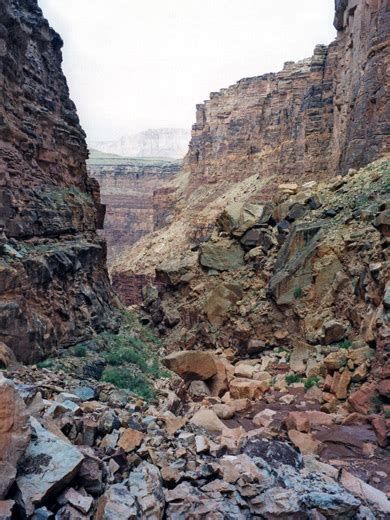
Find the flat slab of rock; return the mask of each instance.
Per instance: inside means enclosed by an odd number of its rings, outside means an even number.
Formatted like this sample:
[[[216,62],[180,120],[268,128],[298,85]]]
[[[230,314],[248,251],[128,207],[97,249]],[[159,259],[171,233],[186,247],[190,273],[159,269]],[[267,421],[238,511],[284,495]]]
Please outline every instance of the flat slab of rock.
[[[16,470],[17,464],[27,447],[30,440],[30,430],[28,416],[24,402],[17,392],[13,383],[0,374],[0,499],[3,499],[14,481],[16,477]]]
[[[21,494],[21,500],[24,505],[27,515],[31,515],[34,511],[35,507],[41,505],[50,496],[58,492],[70,482],[76,475],[84,457],[78,449],[64,441],[42,427],[37,420],[31,417],[32,437],[29,445],[19,465],[19,475],[16,482]]]
[[[214,376],[217,372],[216,364],[212,355],[208,352],[196,351],[181,351],[170,354],[161,361],[168,369],[174,372],[184,379],[191,380],[197,379],[206,380]]]

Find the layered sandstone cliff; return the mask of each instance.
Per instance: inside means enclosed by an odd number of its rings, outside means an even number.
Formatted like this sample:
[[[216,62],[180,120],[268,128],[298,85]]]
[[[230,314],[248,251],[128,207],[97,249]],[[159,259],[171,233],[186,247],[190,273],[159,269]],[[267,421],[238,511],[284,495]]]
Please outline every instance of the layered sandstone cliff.
[[[292,181],[321,180],[345,173],[352,167],[361,167],[390,150],[389,59],[390,8],[387,0],[337,0],[336,5],[335,26],[338,32],[336,40],[328,46],[317,46],[312,57],[297,63],[287,62],[282,72],[244,79],[232,86],[211,95],[209,100],[197,107],[196,123],[193,127],[192,137],[182,171],[182,189],[178,191],[179,201],[173,223],[158,234],[152,235],[121,255],[113,269],[115,280],[126,279],[121,286],[129,286],[140,275],[152,275],[158,263],[173,256],[178,257],[188,244],[207,238],[217,215],[228,203],[237,202],[270,200],[278,183]]]
[[[75,107],[70,99],[66,81],[61,70],[61,55],[62,39],[49,26],[35,0],[0,0],[0,220],[5,229],[0,251],[0,339],[13,349],[20,360],[29,361],[42,357],[53,349],[77,342],[110,325],[113,319],[112,308],[114,301],[105,266],[106,258],[106,243],[96,235],[96,228],[103,226],[104,208],[100,205],[98,184],[88,177],[86,169],[87,150],[84,133],[80,126]]]
[[[99,182],[101,191],[102,200],[107,208],[104,227],[101,233],[106,238],[108,247],[108,258],[111,263],[119,251],[126,247],[130,246],[146,235],[168,223],[176,192],[175,181],[181,167],[181,161],[146,160],[111,158],[98,156],[88,161],[88,173]]]

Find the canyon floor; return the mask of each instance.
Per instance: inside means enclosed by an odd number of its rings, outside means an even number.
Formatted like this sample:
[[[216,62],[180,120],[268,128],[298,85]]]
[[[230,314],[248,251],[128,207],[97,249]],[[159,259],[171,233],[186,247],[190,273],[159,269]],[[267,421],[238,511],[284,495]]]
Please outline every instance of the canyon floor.
[[[104,332],[93,339],[63,350],[35,366],[19,366],[10,350],[2,343],[0,353],[4,370],[0,386],[8,417],[12,409],[13,422],[1,439],[8,449],[0,467],[3,496],[9,497],[0,503],[2,518],[24,517],[69,519],[180,518],[244,519],[255,518],[348,518],[363,519],[386,518],[390,513],[389,442],[390,422],[387,321],[390,310],[388,275],[388,210],[385,202],[390,188],[390,162],[386,157],[359,171],[319,184],[281,185],[272,212],[267,207],[241,204],[229,213],[229,206],[218,218],[214,235],[197,250],[187,252],[198,257],[200,262],[167,262],[159,270],[169,281],[162,300],[150,285],[142,305],[123,310],[120,332]],[[368,316],[369,325],[358,334],[346,325],[350,310],[344,299],[353,304],[354,294],[343,293],[353,279],[357,260],[368,267],[364,288],[366,296],[363,312],[368,314],[369,302],[375,302],[375,315]],[[320,335],[310,342],[289,326],[292,311],[302,319],[316,320],[316,313],[327,308],[337,316],[323,320]],[[290,215],[290,225],[306,233],[290,242],[288,250],[276,240],[282,229],[272,217]],[[273,308],[265,323],[272,328],[259,335],[251,327],[271,304],[272,298],[290,311],[284,316]],[[200,318],[196,326],[186,330],[184,317],[192,308],[195,294]],[[292,260],[297,264],[280,286],[273,283],[276,264],[284,274]],[[322,231],[313,248],[313,223],[320,219]],[[239,254],[235,243],[249,244],[247,254]],[[9,469],[19,458],[17,475]],[[197,346],[195,335],[201,334],[202,350]],[[266,285],[274,291],[274,297],[263,292]],[[378,339],[373,340],[372,331],[378,329]],[[244,323],[248,337],[243,344]],[[205,322],[214,324],[206,331]],[[329,254],[338,251],[337,260]]]

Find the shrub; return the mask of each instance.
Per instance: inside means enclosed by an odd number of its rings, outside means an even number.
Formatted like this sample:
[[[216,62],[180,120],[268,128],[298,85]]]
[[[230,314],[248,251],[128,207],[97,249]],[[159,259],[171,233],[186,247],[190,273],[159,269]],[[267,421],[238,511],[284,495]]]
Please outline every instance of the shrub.
[[[155,395],[152,387],[143,374],[132,374],[129,369],[123,368],[106,368],[103,374],[103,381],[113,384],[119,388],[127,389],[148,400],[152,399]]]
[[[333,346],[340,348],[348,349],[349,348],[352,346],[352,341],[348,340],[343,340],[343,341],[333,344]]]
[[[83,344],[79,344],[75,346],[74,351],[75,356],[80,357],[85,357],[87,353],[87,350],[86,345]]]
[[[294,290],[293,295],[295,299],[299,299],[302,295],[302,291],[303,292],[301,287],[296,287]]]
[[[37,363],[37,366],[40,368],[50,368],[54,366],[54,361],[51,359],[47,359]]]
[[[300,375],[296,374],[289,374],[285,376],[285,380],[288,385],[292,385],[290,384],[301,382],[302,378]]]
[[[317,386],[320,380],[321,379],[317,376],[311,376],[305,381],[304,386],[306,390],[307,390],[313,387],[313,386]]]

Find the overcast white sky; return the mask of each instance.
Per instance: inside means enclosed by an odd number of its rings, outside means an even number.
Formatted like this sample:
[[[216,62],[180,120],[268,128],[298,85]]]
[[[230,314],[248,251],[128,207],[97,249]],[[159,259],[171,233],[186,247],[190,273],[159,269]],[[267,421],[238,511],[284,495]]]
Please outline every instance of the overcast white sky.
[[[171,127],[189,127],[195,122],[195,105],[208,98],[210,92],[229,86],[242,78],[280,70],[285,61],[302,59],[311,55],[316,43],[330,43],[336,34],[332,24],[335,0],[87,0],[39,0],[39,4],[50,23],[64,38],[64,70],[83,126],[90,140],[111,139],[148,128]]]

